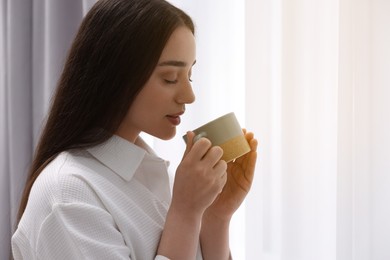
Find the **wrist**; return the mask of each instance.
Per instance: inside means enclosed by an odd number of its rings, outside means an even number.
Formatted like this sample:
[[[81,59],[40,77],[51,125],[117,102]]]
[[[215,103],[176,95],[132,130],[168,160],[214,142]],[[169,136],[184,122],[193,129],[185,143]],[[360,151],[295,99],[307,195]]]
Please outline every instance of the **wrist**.
[[[195,257],[198,246],[201,227],[202,214],[183,211],[180,207],[178,209],[171,205],[166,216],[166,220],[158,249],[158,253],[172,259],[192,259]]]
[[[189,206],[188,203],[184,203],[173,201],[172,202],[167,213],[167,218],[169,217],[168,216],[172,216],[176,218],[183,219],[184,221],[199,222],[201,221],[204,211],[198,208],[192,207]]]
[[[231,214],[228,213],[224,210],[220,210],[213,205],[208,208],[205,211],[203,215],[203,219],[210,221],[217,221],[221,223],[227,223],[229,224],[231,219],[233,215],[233,213]]]
[[[225,227],[230,225],[230,220],[231,222],[232,215],[230,215],[220,214],[212,209],[207,209],[204,213],[202,217],[202,225],[205,224],[212,224],[213,226],[217,225],[221,227]]]
[[[223,216],[222,219],[219,215],[215,215],[211,210],[206,210],[202,218],[200,237],[203,257],[205,259],[222,259],[224,260],[229,259],[230,252],[229,243],[229,229],[231,217]]]
[[[198,212],[189,212],[184,211],[174,208],[171,207],[168,211],[167,215],[166,220],[169,220],[175,223],[175,226],[181,225],[186,226],[193,227],[200,226],[200,224],[202,220],[202,214]]]

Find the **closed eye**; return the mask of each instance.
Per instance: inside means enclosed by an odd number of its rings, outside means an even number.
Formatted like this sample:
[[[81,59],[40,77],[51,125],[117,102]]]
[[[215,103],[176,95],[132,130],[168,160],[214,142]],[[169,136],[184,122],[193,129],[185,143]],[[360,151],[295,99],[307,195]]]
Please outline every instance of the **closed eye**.
[[[177,80],[170,80],[164,79],[164,81],[168,84],[175,84],[179,81]]]

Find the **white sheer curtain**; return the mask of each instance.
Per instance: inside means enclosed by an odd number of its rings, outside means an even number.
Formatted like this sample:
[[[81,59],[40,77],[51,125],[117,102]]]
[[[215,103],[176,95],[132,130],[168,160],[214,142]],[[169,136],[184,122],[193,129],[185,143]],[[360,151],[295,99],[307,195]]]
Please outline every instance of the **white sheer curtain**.
[[[390,122],[389,118],[390,82],[390,2],[377,0],[335,0],[323,1],[301,0],[262,0],[258,1],[246,1],[246,117],[247,127],[254,130],[258,135],[261,142],[259,166],[253,190],[246,204],[246,259],[309,260],[313,259],[364,260],[381,260],[390,259],[390,204]]]

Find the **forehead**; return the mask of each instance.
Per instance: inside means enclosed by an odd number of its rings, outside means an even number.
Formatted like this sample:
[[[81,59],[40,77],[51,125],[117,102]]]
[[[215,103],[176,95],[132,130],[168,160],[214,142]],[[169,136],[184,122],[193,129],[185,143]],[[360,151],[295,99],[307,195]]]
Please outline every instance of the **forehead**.
[[[159,64],[168,63],[174,61],[177,63],[183,62],[190,65],[194,63],[196,56],[196,48],[194,35],[192,33],[187,27],[182,26],[175,29],[170,37],[167,42],[163,50],[159,60]]]

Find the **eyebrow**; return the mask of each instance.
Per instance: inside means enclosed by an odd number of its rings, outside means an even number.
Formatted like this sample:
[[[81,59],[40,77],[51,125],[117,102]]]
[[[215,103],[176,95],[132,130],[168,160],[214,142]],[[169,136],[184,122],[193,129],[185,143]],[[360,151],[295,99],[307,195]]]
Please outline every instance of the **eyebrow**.
[[[169,61],[164,61],[158,64],[158,66],[169,66],[182,67],[186,67],[187,65],[187,63],[182,61],[174,60],[167,60]],[[195,62],[191,65],[194,65],[196,62],[197,61],[193,61]]]

